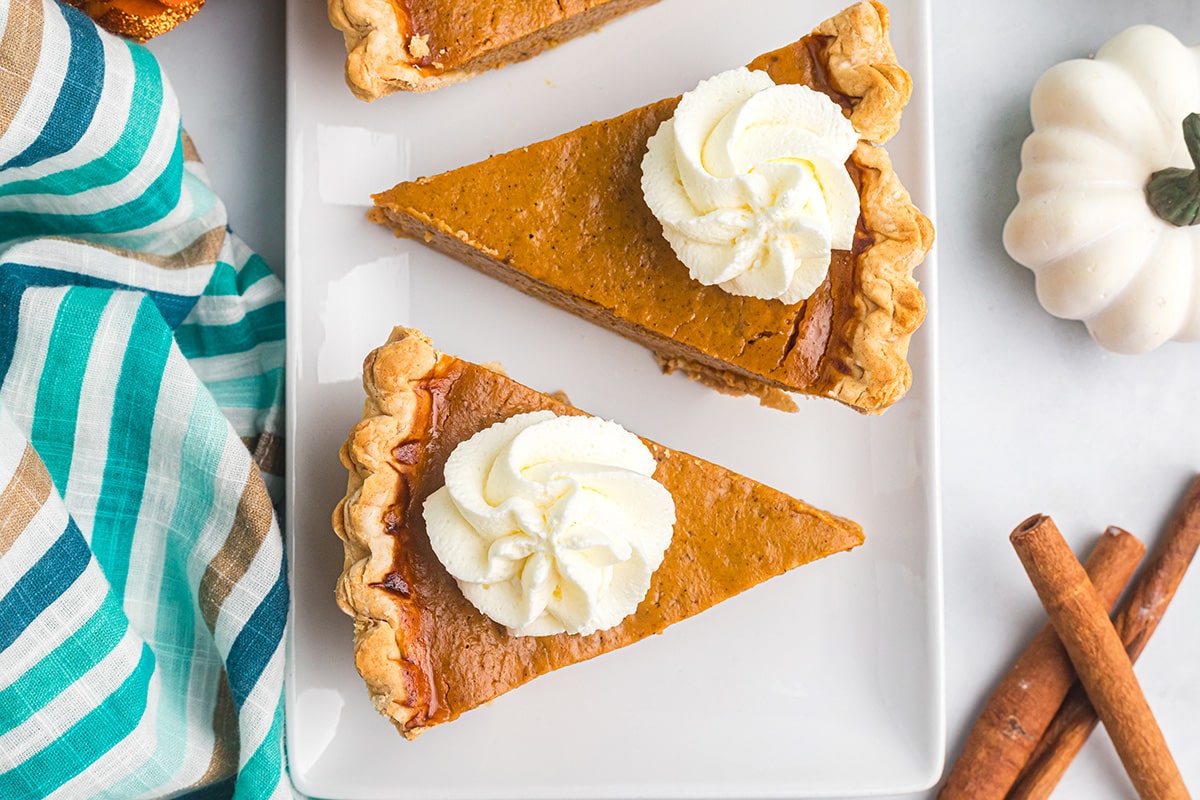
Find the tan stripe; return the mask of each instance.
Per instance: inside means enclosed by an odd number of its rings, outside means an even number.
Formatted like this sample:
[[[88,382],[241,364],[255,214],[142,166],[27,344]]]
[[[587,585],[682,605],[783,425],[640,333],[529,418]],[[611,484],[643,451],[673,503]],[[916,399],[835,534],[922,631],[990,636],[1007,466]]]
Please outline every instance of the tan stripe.
[[[182,131],[182,143],[183,155],[185,162],[200,162],[201,160],[193,141],[186,131]]]
[[[3,36],[0,40],[0,136],[7,131],[28,92],[40,57],[44,21],[42,0],[14,0],[9,9],[7,22]]]
[[[230,532],[217,554],[210,562],[199,585],[199,603],[202,615],[210,631],[214,631],[216,621],[222,606],[234,585],[241,580],[269,531],[273,520],[273,508],[257,465],[252,465],[251,473],[247,479]]]
[[[22,457],[11,480],[0,494],[0,556],[6,554],[19,535],[25,530],[49,497],[52,487],[52,480],[41,459],[31,445],[27,443]]]
[[[240,749],[239,744],[236,712],[226,672],[222,668],[213,716],[212,725],[214,736],[214,745],[210,762],[205,772],[194,786],[201,787],[221,780],[232,775],[237,769]]]
[[[283,476],[285,452],[284,445],[284,438],[270,433],[263,433],[256,437],[243,437],[242,441],[251,453],[255,462],[263,473],[275,476]]]
[[[190,268],[198,265],[215,263],[226,238],[226,228],[218,227],[206,232],[180,251],[167,255],[154,254],[114,247],[90,241],[86,245],[121,257],[138,261],[154,266],[169,270]],[[78,242],[66,237],[45,237],[61,241]]]

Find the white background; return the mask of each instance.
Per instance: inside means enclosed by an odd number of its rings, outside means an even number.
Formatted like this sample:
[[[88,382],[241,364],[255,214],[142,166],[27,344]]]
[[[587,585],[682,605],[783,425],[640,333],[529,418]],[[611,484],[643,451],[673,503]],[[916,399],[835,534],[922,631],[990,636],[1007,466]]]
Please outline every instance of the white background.
[[[952,758],[985,696],[1041,621],[1040,609],[1006,537],[1011,528],[1032,512],[1050,513],[1078,551],[1084,551],[1107,524],[1120,524],[1152,544],[1188,481],[1200,468],[1200,345],[1165,347],[1152,355],[1133,358],[1108,355],[1092,344],[1081,325],[1054,319],[1037,307],[1031,274],[1010,260],[1000,245],[1001,227],[1014,203],[1020,144],[1030,130],[1027,101],[1035,77],[1056,61],[1087,55],[1123,27],[1140,22],[1160,23],[1186,42],[1200,42],[1200,5],[1184,0],[1109,0],[991,3],[934,1],[933,20],[940,286],[942,450],[946,584],[946,641],[948,756]],[[197,18],[152,44],[180,96],[186,124],[230,213],[231,225],[279,271],[283,268],[284,220],[285,97],[283,0],[211,0]],[[1189,576],[1140,663],[1137,671],[1189,785],[1200,790],[1200,578]],[[1069,772],[1056,798],[1134,797],[1109,743],[1100,730]]]

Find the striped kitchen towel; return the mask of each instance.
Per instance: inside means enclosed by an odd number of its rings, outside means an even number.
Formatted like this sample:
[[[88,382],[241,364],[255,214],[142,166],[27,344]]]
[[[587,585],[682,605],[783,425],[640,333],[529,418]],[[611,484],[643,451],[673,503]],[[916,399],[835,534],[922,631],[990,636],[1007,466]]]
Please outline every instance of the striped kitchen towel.
[[[49,0],[0,0],[0,797],[291,797],[283,749],[284,636],[289,592],[277,511],[281,500],[284,336],[282,286],[260,259],[229,232],[223,207],[181,126],[177,99],[149,51],[102,32],[83,14]]]

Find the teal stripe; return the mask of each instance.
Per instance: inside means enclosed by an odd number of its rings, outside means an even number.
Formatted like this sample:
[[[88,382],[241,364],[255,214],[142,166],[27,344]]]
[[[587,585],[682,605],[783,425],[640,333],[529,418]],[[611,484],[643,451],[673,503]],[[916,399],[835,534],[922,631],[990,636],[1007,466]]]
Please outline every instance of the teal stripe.
[[[219,199],[209,184],[187,168],[183,168],[181,175],[182,192],[190,197],[192,205],[192,211],[189,218],[194,220],[208,217],[217,207]],[[148,246],[139,249],[153,250],[152,244],[159,240],[160,236],[148,236],[146,240]],[[227,216],[223,211],[220,215],[220,224],[227,224]]]
[[[218,405],[223,408],[244,408],[265,409],[273,407],[281,401],[284,370],[280,367],[259,374],[221,381],[215,381],[206,385]]]
[[[226,437],[217,434],[225,430],[225,420],[202,392],[193,394],[190,414],[180,447],[184,456],[178,476],[179,489],[167,536],[155,625],[154,639],[163,689],[156,715],[158,722],[156,757],[109,791],[111,797],[131,797],[143,792],[144,788],[163,784],[179,770],[190,746],[187,705],[193,662],[197,660],[210,671],[220,674],[221,661],[211,638],[197,646],[196,635],[197,622],[196,599],[187,574],[187,565],[194,546],[198,542],[218,503],[215,482]],[[210,721],[216,695],[214,681],[213,692],[199,721]]]
[[[223,418],[217,413],[196,413],[204,393],[194,392],[191,411],[181,446],[184,455],[179,474],[179,488],[167,539],[162,582],[159,592],[156,639],[171,645],[159,651],[165,690],[160,704],[158,742],[159,760],[166,773],[158,782],[164,781],[181,767],[188,749],[195,746],[189,739],[187,701],[190,695],[189,687],[195,660],[219,676],[221,665],[214,644],[196,642],[198,614],[194,592],[187,573],[189,557],[218,504],[214,487],[224,446],[224,437],[213,436],[215,432],[224,431]],[[205,706],[203,720],[211,720],[216,695],[213,681],[213,693]]]
[[[4,729],[10,729],[22,724],[56,697],[67,691],[72,685],[118,646],[130,625],[119,604],[110,595],[101,604],[97,611],[67,639],[49,654],[0,692],[0,709],[5,709],[2,716]]]
[[[180,474],[180,489],[171,523],[171,538],[169,543],[175,552],[171,555],[185,568],[194,547],[200,541],[205,525],[213,514],[216,503],[216,478],[228,435],[227,420],[204,392],[196,392],[191,408],[187,429],[182,446],[185,455]],[[186,584],[186,572],[183,572],[185,583],[178,588],[188,599],[189,610],[194,602],[192,591]],[[227,501],[234,504],[241,499],[240,492],[226,496]],[[223,509],[232,521],[235,509]],[[160,626],[164,622],[160,613]]]
[[[213,275],[204,291],[205,296],[237,296],[244,295],[248,289],[262,279],[273,276],[272,272],[263,260],[255,254],[250,257],[240,269],[226,262],[217,262]]]
[[[184,323],[175,330],[176,342],[186,358],[208,357],[233,354],[248,351],[263,342],[283,340],[285,331],[285,312],[284,303],[280,301],[247,312],[242,320],[228,325],[205,325],[197,323]]]
[[[60,493],[65,493],[72,460],[82,387],[91,349],[102,314],[112,294],[106,290],[73,287],[67,291],[59,305],[52,330],[41,380],[39,384],[30,438],[32,444],[42,459]]]
[[[102,39],[97,28],[83,13],[65,6],[46,5],[46,14],[56,7],[69,30],[69,41],[61,43],[67,45],[69,54],[65,72],[66,78],[59,87],[49,116],[44,122],[36,138],[25,149],[2,165],[0,169],[27,167],[66,152],[74,147],[83,136],[94,118],[101,95],[107,67]],[[6,70],[11,70],[12,57],[5,54]],[[21,62],[18,58],[18,75]]]
[[[44,797],[94,764],[98,758],[109,751],[133,731],[145,713],[149,683],[154,672],[154,657],[149,647],[143,644],[140,661],[133,671],[118,688],[56,740],[10,771],[0,774],[0,798]],[[81,692],[81,700],[87,693]]]
[[[26,565],[24,571],[8,591],[0,596],[0,656],[9,647],[45,613],[49,613],[64,592],[84,573],[92,558],[88,545],[73,518],[68,517],[63,532],[32,564]],[[51,624],[52,616],[43,620],[42,625]]]
[[[149,455],[160,386],[171,343],[171,332],[153,304],[146,298],[140,302],[124,354],[114,400],[105,468],[93,526],[92,548],[117,596],[124,597],[134,529],[140,514],[145,478],[149,471]]]
[[[194,593],[186,571],[189,558],[218,504],[215,483],[224,449],[226,421],[201,392],[193,394],[191,410],[181,446],[184,457],[179,474],[179,491],[169,528],[155,630],[163,688],[159,711],[158,758],[152,775],[145,768],[135,777],[151,786],[164,782],[182,766],[190,742],[187,724],[189,683],[195,659],[219,677],[221,662],[211,637],[197,646],[196,634],[198,615]],[[201,721],[210,722],[216,699],[216,681]],[[116,797],[135,795],[137,786],[118,786],[112,794]]]
[[[274,277],[274,273],[264,259],[257,254],[252,252],[239,270],[239,288],[242,295],[253,285],[265,278]]]
[[[226,663],[226,668],[233,700],[240,713],[242,707],[260,681],[268,665],[282,646],[288,603],[287,569],[286,560],[281,558],[278,575],[275,582],[243,625],[230,648]]]
[[[111,185],[123,179],[140,164],[153,140],[153,135],[162,109],[163,85],[161,72],[155,58],[142,46],[125,42],[132,56],[134,83],[131,103],[122,133],[108,152],[78,167],[35,179],[17,181],[0,187],[0,197],[21,194],[47,194],[65,196],[75,194],[87,187]],[[113,114],[111,109],[101,109],[101,113]]]
[[[130,234],[106,231],[99,234],[87,232],[77,232],[73,234],[75,238],[85,241],[97,241],[114,247],[160,254],[174,250],[163,250],[164,234],[160,232],[147,234]],[[182,170],[182,193],[191,199],[192,211],[188,219],[192,221],[205,218],[212,212],[217,202],[216,196],[209,186],[187,169]],[[225,220],[222,215],[219,220],[213,219],[214,224],[224,224]],[[0,220],[0,231],[4,225]]]
[[[262,743],[242,768],[238,776],[234,800],[259,800],[270,797],[285,779],[283,772],[282,739],[284,712],[282,697],[277,706],[271,727]]]
[[[21,231],[23,235],[75,235],[93,233],[117,233],[141,228],[162,219],[178,205],[183,167],[181,130],[177,130],[174,152],[162,171],[141,195],[122,205],[88,214],[42,214],[25,211],[0,212],[0,231]]]
[[[240,294],[238,290],[238,270],[233,265],[223,261],[218,261],[215,265],[213,273],[203,293],[206,296],[234,296]]]

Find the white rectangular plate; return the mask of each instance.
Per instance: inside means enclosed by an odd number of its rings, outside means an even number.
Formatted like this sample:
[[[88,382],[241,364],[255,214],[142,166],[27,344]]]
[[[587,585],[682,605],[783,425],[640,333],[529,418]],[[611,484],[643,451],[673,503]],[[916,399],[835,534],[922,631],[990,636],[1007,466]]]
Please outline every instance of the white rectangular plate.
[[[795,40],[841,8],[841,0],[667,0],[533,59],[429,95],[394,95],[367,105],[353,98],[342,82],[343,45],[315,0],[290,0],[288,22],[289,541],[293,600],[286,729],[292,779],[306,795],[341,798],[779,797],[897,792],[925,788],[941,774],[944,740],[935,341],[936,281],[932,256],[919,270],[931,313],[912,343],[913,389],[881,418],[864,417],[829,401],[801,399],[799,414],[782,414],[659,372],[648,351],[365,221],[370,195],[397,182],[466,164],[692,88],[699,80]],[[788,573],[642,643],[546,676],[409,744],[375,711],[351,660],[352,625],[332,600],[343,554],[328,519],[346,484],[337,450],[362,411],[360,364],[396,323],[420,327],[443,350],[477,361],[501,361],[511,376],[542,391],[566,390],[575,404],[668,446],[700,455],[864,524],[865,546]],[[933,213],[928,2],[898,0],[891,5],[894,46],[917,87],[902,129],[888,150],[919,207]]]

